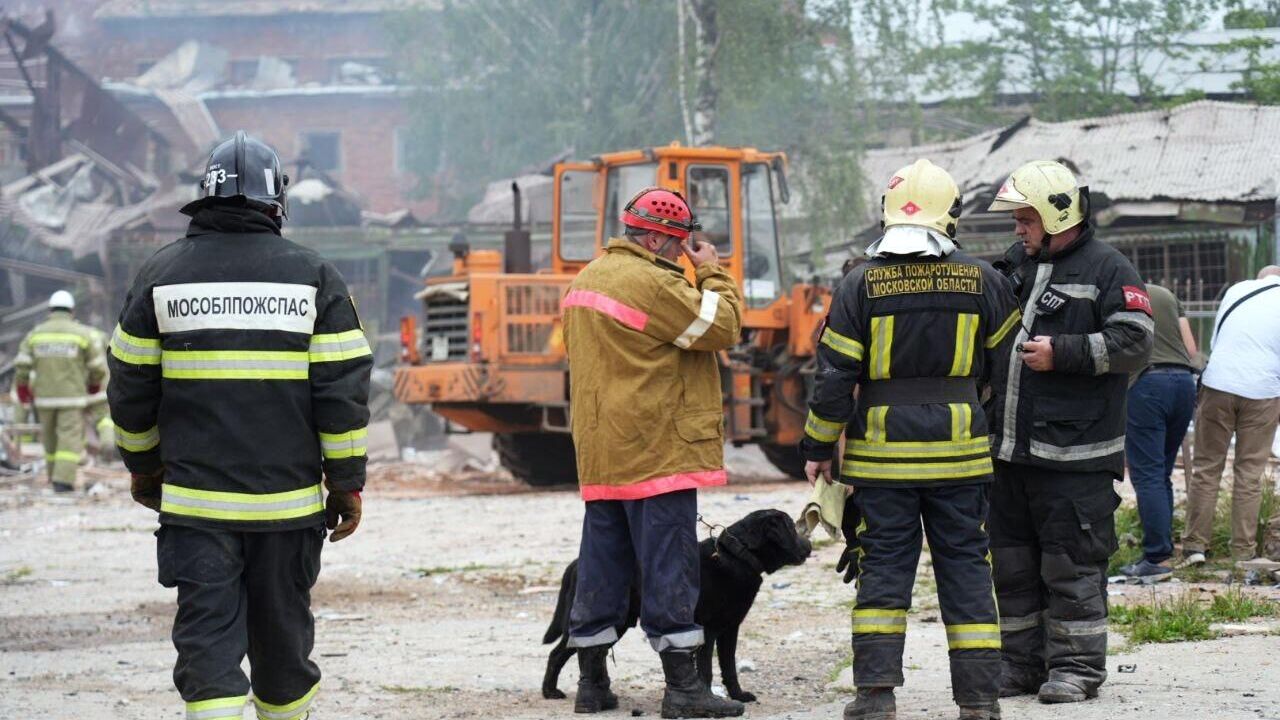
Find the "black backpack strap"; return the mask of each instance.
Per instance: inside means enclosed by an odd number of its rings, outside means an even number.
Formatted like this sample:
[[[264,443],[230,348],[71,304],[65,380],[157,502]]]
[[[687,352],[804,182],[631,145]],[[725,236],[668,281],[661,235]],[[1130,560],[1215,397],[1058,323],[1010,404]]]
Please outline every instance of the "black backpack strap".
[[[1244,296],[1225,311],[1215,327],[1213,337],[1215,340],[1226,320],[1230,316],[1232,312],[1246,301],[1255,296],[1272,289],[1280,287],[1280,283],[1276,283],[1259,288],[1249,293]]]

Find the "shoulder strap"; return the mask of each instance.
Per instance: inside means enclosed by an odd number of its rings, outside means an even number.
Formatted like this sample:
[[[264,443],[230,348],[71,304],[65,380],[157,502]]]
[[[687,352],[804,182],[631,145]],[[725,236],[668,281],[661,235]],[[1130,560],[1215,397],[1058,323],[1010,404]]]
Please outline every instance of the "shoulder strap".
[[[1272,289],[1280,287],[1280,283],[1274,283],[1255,290],[1245,295],[1226,310],[1218,321],[1215,327],[1213,337],[1215,341],[1220,331],[1226,320],[1234,310],[1246,301],[1255,296]]]

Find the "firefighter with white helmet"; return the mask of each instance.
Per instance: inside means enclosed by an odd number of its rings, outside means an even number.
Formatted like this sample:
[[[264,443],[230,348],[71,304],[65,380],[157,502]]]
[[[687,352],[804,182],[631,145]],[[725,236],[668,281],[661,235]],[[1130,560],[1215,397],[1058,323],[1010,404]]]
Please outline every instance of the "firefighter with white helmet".
[[[20,403],[34,405],[40,423],[49,479],[57,492],[73,491],[84,445],[84,411],[91,397],[100,391],[105,378],[106,363],[101,344],[93,340],[93,329],[74,320],[75,299],[69,291],[57,290],[48,301],[49,317],[22,340],[15,362],[15,385]]]
[[[810,482],[831,482],[833,450],[842,433],[847,437],[840,481],[855,487],[852,502],[859,521],[838,569],[851,568],[845,582],[857,577],[857,597],[852,619],[853,675],[858,697],[844,709],[845,720],[893,720],[896,716],[894,689],[904,683],[902,663],[912,589],[924,535],[928,538],[937,577],[941,615],[947,631],[953,694],[963,720],[999,719],[1000,633],[993,594],[986,533],[987,489],[993,478],[986,417],[978,394],[997,370],[1020,317],[1006,279],[986,263],[960,252],[955,238],[962,205],[959,189],[946,171],[923,158],[893,174],[882,197],[884,234],[868,248],[869,261],[849,272],[837,288],[819,345],[816,381],[801,448]]]
[[[1033,161],[1015,170],[998,190],[989,210],[1012,211],[1021,246],[1011,249],[1009,271],[1015,278],[1023,320],[1008,358],[1006,386],[995,408],[993,428],[996,482],[993,488],[989,525],[1003,640],[1002,696],[1036,693],[1042,702],[1075,702],[1096,696],[1104,678],[1107,635],[1106,566],[1117,545],[1113,515],[1119,500],[1112,483],[1123,476],[1128,373],[1144,368],[1154,340],[1151,302],[1137,272],[1121,253],[1097,239],[1089,218],[1089,192],[1061,162]]]

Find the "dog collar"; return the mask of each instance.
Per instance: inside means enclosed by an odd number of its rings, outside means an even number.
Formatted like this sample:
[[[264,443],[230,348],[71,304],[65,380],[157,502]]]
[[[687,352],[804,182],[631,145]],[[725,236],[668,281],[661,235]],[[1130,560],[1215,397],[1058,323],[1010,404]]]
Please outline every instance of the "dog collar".
[[[739,540],[726,530],[716,538],[716,548],[745,562],[757,573],[765,573],[765,568],[750,550]]]

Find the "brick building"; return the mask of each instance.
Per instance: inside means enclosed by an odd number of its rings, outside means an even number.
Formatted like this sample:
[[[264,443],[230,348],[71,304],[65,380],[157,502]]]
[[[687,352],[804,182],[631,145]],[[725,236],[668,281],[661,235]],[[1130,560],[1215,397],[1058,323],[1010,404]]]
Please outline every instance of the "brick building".
[[[296,178],[300,160],[338,181],[366,210],[381,214],[407,208],[422,220],[434,215],[435,201],[415,198],[416,178],[405,170],[409,91],[397,85],[391,66],[392,41],[387,32],[398,10],[418,0],[23,0],[7,10],[33,25],[43,21],[45,9],[53,11],[58,29],[52,42],[173,142],[177,170],[197,164],[213,140],[242,128],[272,144]]]

